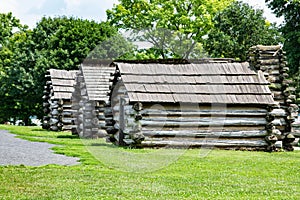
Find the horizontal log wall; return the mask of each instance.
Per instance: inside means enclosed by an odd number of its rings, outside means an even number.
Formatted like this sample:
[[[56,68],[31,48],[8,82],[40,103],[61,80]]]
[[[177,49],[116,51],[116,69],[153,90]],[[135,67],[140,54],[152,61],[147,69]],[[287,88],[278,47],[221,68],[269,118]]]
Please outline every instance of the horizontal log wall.
[[[145,147],[178,146],[185,146],[198,147],[203,145],[220,147],[221,148],[237,148],[244,147],[273,150],[273,140],[272,135],[280,136],[290,130],[290,124],[292,116],[291,105],[290,101],[294,98],[292,94],[294,90],[292,87],[288,87],[287,74],[288,69],[284,60],[284,52],[277,47],[269,48],[253,49],[250,52],[250,61],[255,64],[256,69],[260,70],[259,74],[265,76],[267,80],[264,84],[270,83],[270,88],[277,105],[257,105],[249,105],[241,102],[224,105],[190,104],[182,104],[162,103],[164,99],[164,94],[156,95],[154,99],[149,97],[141,98],[134,97],[137,92],[145,93],[158,90],[154,85],[158,87],[161,92],[181,87],[181,92],[184,92],[184,85],[175,85],[167,89],[163,87],[166,80],[158,80],[159,84],[148,84],[148,82],[153,83],[153,80],[150,81],[147,76],[134,76],[129,73],[124,75],[118,68],[114,74],[110,97],[111,97],[112,117],[108,119],[114,126],[114,130],[110,134],[111,141],[116,141],[117,144],[136,145],[140,145]],[[144,103],[142,110],[137,108],[139,101],[144,102],[160,101],[156,103]],[[210,90],[209,88],[201,87],[197,87],[198,91]],[[119,103],[122,98],[126,102],[123,107]],[[226,93],[235,92],[230,90],[228,85],[228,90],[224,91]],[[140,84],[145,82],[147,86],[139,87]],[[253,91],[250,86],[251,92],[257,92],[253,87]],[[122,80],[123,78],[126,84],[126,88]],[[144,82],[139,82],[140,78]],[[265,98],[261,94],[260,98]],[[130,99],[128,95],[129,90]],[[284,137],[277,137],[281,139]]]
[[[164,140],[160,140],[148,139],[142,142],[143,147],[184,147],[188,148],[192,147],[208,147],[229,148],[247,148],[263,150],[268,145],[265,140],[259,139],[234,139],[230,138],[226,139],[212,139],[214,138],[206,139],[191,139],[189,140],[181,138],[177,140],[165,138]]]
[[[146,139],[140,144],[145,147],[178,146],[183,146],[187,145],[193,147],[198,147],[204,145],[208,145],[223,148],[239,147],[260,148],[265,148],[267,145],[265,138],[268,134],[266,130],[267,121],[266,117],[268,113],[266,107],[261,107],[248,105],[242,106],[217,105],[209,106],[201,106],[194,104],[185,104],[179,105],[163,104],[159,103],[155,104],[143,105],[143,109],[139,112],[133,109],[133,105],[128,102],[125,106],[125,127],[124,134],[135,132],[137,114],[141,115],[139,122],[141,125],[141,132]],[[112,97],[113,118],[116,123],[114,127],[119,128],[120,111],[120,98],[128,99],[125,88],[123,84],[119,84],[115,91],[118,91]],[[119,139],[118,131],[114,136],[115,141]],[[125,140],[131,137],[125,135]]]
[[[141,144],[147,146],[156,146],[171,145],[180,146],[180,144],[196,147],[196,146],[209,145],[219,147],[263,147],[267,146],[264,138],[267,134],[265,127],[267,123],[266,117],[267,113],[266,108],[248,107],[247,106],[243,107],[229,106],[224,107],[212,106],[213,107],[194,105],[189,106],[171,105],[144,105],[143,110],[139,113],[143,116],[140,122],[142,126],[142,133],[146,138]],[[127,122],[131,122],[135,119],[127,119]],[[157,109],[152,107],[158,107],[162,108],[161,110]]]
[[[62,108],[61,113],[61,120],[63,124],[62,130],[65,131],[73,131],[71,130],[75,127],[74,123],[74,119],[75,119],[73,115],[74,111],[72,108],[72,104],[71,100],[67,99],[69,100],[63,100]]]

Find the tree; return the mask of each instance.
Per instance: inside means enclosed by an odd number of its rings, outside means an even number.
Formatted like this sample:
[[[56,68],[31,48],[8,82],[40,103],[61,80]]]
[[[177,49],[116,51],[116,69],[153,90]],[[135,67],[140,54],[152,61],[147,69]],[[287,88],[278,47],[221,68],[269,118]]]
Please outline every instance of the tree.
[[[169,55],[177,57],[179,53],[182,58],[189,58],[192,52],[195,47],[200,47],[204,37],[212,27],[212,16],[233,1],[234,0],[225,0],[221,1],[213,0],[171,0],[167,1],[163,0],[120,0],[119,4],[114,6],[111,10],[107,10],[108,21],[120,29],[130,30],[137,40],[150,42],[153,46],[153,49],[157,49],[160,50],[161,57],[165,59]]]
[[[208,34],[208,38],[205,43],[205,48],[208,53],[209,54],[214,57],[228,57],[235,58],[242,61],[245,61],[247,56],[247,52],[251,46],[260,44],[263,45],[269,45],[278,44],[282,42],[283,40],[275,24],[269,23],[263,16],[263,10],[256,10],[252,7],[245,3],[239,2],[238,1],[232,3],[232,4],[217,14],[213,19],[214,27]]]
[[[4,72],[3,71],[6,65],[7,67],[11,61],[11,56],[12,52],[6,47],[8,44],[11,37],[13,36],[14,32],[18,32],[21,31],[26,30],[27,26],[24,26],[20,24],[20,20],[14,17],[11,12],[10,12],[6,14],[4,13],[0,13],[0,80]]]
[[[287,54],[287,59],[291,77],[294,81],[296,88],[297,103],[300,103],[300,23],[299,25],[300,19],[300,4],[299,0],[265,0],[269,8],[271,8],[277,17],[284,17],[284,22],[281,26],[280,30],[284,36],[285,40],[283,48]]]
[[[284,45],[283,49],[287,52],[287,56],[288,62],[290,69],[290,73],[293,74],[299,72],[300,62],[300,6],[300,0],[266,0],[265,2],[267,3],[269,8],[271,8],[277,17],[284,17],[284,22],[280,29],[285,39]]]
[[[48,18],[43,17],[42,19],[33,30],[33,41],[36,45],[37,55],[42,57],[38,62],[46,61],[43,58],[47,58],[47,63],[37,64],[38,69],[44,68],[48,69],[50,67],[60,69],[77,69],[79,65],[94,48],[103,41],[117,33],[115,29],[106,23],[99,23],[98,22],[66,17]]]
[[[78,69],[79,65],[98,44],[117,33],[117,31],[106,23],[97,23],[93,21],[65,17],[49,18],[43,17],[34,30],[22,30],[15,32],[8,36],[6,42],[2,47],[0,51],[0,65],[3,65],[0,69],[0,97],[1,101],[0,116],[1,121],[11,119],[9,118],[22,119],[28,125],[30,115],[36,115],[39,117],[43,116],[42,109],[42,103],[43,89],[45,82],[44,77],[47,70],[51,68],[62,69]]]
[[[39,111],[42,111],[42,101],[44,81],[44,77],[47,70],[51,68],[58,69],[73,70],[78,69],[79,66],[93,49],[107,39],[117,34],[116,29],[104,22],[98,23],[94,21],[85,20],[72,17],[61,16],[53,18],[44,16],[33,30],[32,37],[32,42],[35,48],[34,55],[34,64],[33,75],[35,86],[36,99],[39,100],[35,103],[38,105]],[[42,116],[41,112],[37,115]]]
[[[15,120],[19,119],[23,120],[27,124],[29,124],[29,118],[35,108],[33,91],[34,86],[31,71],[33,65],[29,62],[32,55],[30,51],[27,47],[28,38],[30,34],[30,31],[24,31],[26,30],[14,33],[7,41],[5,47],[4,45],[0,52],[1,58],[2,68],[0,80],[0,97],[1,101],[0,112],[0,121],[7,121],[11,119]]]
[[[132,54],[137,51],[137,46],[132,43],[125,38],[125,37],[118,33],[116,33],[116,34],[107,39],[103,41],[99,44],[87,55],[87,59],[102,59],[106,60],[125,59],[132,59],[133,55]]]
[[[1,46],[5,45],[5,43],[13,34],[15,32],[29,28],[26,26],[24,26],[20,24],[20,20],[14,17],[11,12],[10,12],[6,14],[4,13],[0,13],[0,42]]]
[[[0,13],[0,97],[1,101],[0,106],[0,122],[8,121],[10,118],[14,118],[18,117],[23,118],[24,116],[24,112],[21,112],[22,108],[22,99],[28,97],[21,94],[26,94],[21,86],[24,84],[28,86],[30,83],[31,79],[26,72],[22,67],[18,66],[20,59],[24,59],[23,55],[24,55],[20,48],[27,37],[27,26],[21,24],[19,19],[15,18],[10,11],[8,14]]]

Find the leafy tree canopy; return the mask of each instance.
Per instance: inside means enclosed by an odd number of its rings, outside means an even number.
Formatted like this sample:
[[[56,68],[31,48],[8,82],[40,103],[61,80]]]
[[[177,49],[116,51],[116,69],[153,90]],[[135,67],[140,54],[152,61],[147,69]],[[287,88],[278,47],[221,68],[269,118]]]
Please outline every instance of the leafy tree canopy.
[[[5,43],[13,34],[15,32],[26,29],[27,27],[20,24],[20,20],[14,17],[11,12],[7,13],[0,13],[0,44],[1,46],[5,45]]]
[[[43,87],[44,80],[44,76],[47,70],[51,68],[71,70],[78,69],[78,67],[95,47],[113,35],[117,34],[116,29],[104,22],[98,23],[94,21],[85,20],[72,17],[61,16],[53,18],[44,16],[33,30],[32,38],[32,42],[35,48],[34,53],[35,60],[34,63],[34,78],[36,91],[40,112],[42,103]]]
[[[247,52],[251,46],[259,44],[266,45],[274,45],[279,43],[283,41],[281,36],[277,29],[276,25],[268,22],[263,16],[263,10],[256,10],[252,7],[245,3],[239,2],[238,1],[232,3],[232,4],[220,12],[213,18],[214,28],[209,32],[207,41],[205,43],[205,48],[210,55],[214,57],[230,57],[235,58],[239,60],[245,61],[246,59]]]
[[[64,16],[64,17],[49,18],[43,17],[41,20],[33,30],[33,38],[32,38],[36,48],[37,61],[36,66],[37,70],[53,68],[62,69],[77,69],[79,64],[85,59],[89,52],[93,50],[96,46],[109,37],[116,34],[116,30],[106,23],[96,23],[98,22],[74,18],[73,17],[69,18]]]
[[[33,79],[30,70],[30,62],[27,62],[31,59],[32,62],[32,55],[27,47],[28,39],[32,31],[26,30],[26,26],[19,24],[19,20],[15,18],[10,14],[0,14],[2,17],[5,16],[7,17],[3,20],[6,22],[8,18],[11,22],[7,23],[2,23],[2,29],[6,30],[5,37],[6,38],[2,38],[2,47],[0,50],[0,97],[1,101],[0,112],[0,120],[1,122],[9,120],[11,118],[17,119],[18,118],[23,120],[28,121],[30,115],[29,110],[34,109],[34,105],[31,101],[32,97]]]
[[[184,58],[188,58],[193,48],[200,46],[197,44],[202,42],[203,38],[213,26],[212,19],[214,15],[232,2],[234,0],[225,0],[221,1],[215,0],[171,0],[167,1],[163,0],[119,0],[120,3],[114,6],[111,10],[107,10],[108,21],[113,25],[121,29],[130,30],[134,33],[136,33],[135,38],[140,40],[149,42],[153,45],[153,49],[157,49],[161,51],[160,53],[162,58],[168,57],[168,55],[174,56],[178,56],[178,51]],[[186,52],[181,52],[183,48]],[[142,29],[142,35],[140,32]]]
[[[287,59],[290,70],[290,76],[294,79],[294,83],[296,87],[297,103],[300,103],[300,0],[265,0],[269,8],[271,8],[277,17],[284,17],[284,22],[280,29],[285,39],[283,48],[287,54]]]
[[[106,60],[123,59],[129,59],[133,57],[128,55],[130,55],[137,50],[137,46],[132,43],[125,38],[125,37],[118,33],[103,41],[99,44],[88,54],[87,59],[102,59]]]
[[[288,62],[291,70],[291,74],[294,74],[299,71],[300,63],[300,1],[298,0],[265,0],[266,4],[267,3],[269,8],[271,8],[278,18],[279,17],[284,17],[284,22],[280,29],[285,39],[284,48],[284,49],[287,53]]]
[[[0,121],[6,120],[12,117],[17,118],[22,118],[26,123],[31,115],[35,115],[42,116],[42,101],[44,82],[44,76],[47,70],[51,68],[62,69],[78,69],[79,65],[98,44],[117,33],[117,31],[107,23],[98,23],[93,21],[64,17],[49,18],[43,17],[37,25],[32,31],[24,29],[16,32],[12,29],[8,23],[4,26],[9,26],[7,30],[11,30],[11,34],[6,34],[8,38],[6,43],[2,47],[0,51],[0,65],[2,65],[0,72],[0,92],[1,104],[0,113],[5,113],[5,115],[0,117]],[[11,16],[14,21],[18,23],[18,20]]]

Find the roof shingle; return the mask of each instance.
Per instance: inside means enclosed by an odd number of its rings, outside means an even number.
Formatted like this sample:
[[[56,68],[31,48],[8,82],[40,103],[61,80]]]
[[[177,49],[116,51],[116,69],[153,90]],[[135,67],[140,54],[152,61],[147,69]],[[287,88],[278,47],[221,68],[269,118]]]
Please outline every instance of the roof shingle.
[[[238,104],[274,104],[273,98],[267,82],[262,72],[256,72],[250,68],[249,63],[214,63],[170,64],[148,63],[144,64],[140,63],[121,63],[116,62],[115,64],[120,72],[122,80],[127,90],[131,102],[165,102],[176,103],[180,102],[201,103],[215,103]]]

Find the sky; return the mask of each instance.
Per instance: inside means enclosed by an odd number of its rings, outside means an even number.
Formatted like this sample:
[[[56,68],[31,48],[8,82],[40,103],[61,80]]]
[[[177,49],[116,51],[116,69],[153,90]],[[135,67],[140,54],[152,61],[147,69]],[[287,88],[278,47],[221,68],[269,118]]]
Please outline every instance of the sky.
[[[106,10],[112,8],[113,4],[117,4],[119,0],[0,0],[0,13],[5,13],[12,12],[14,16],[21,20],[21,23],[27,25],[31,28],[35,27],[36,23],[44,16],[49,16],[53,17],[63,15],[76,17],[84,19],[94,20],[98,22],[106,20]],[[264,9],[265,13],[265,17],[270,21],[279,23],[283,21],[275,17],[271,12],[265,5],[264,0],[242,0],[248,3],[252,6],[257,9]]]

